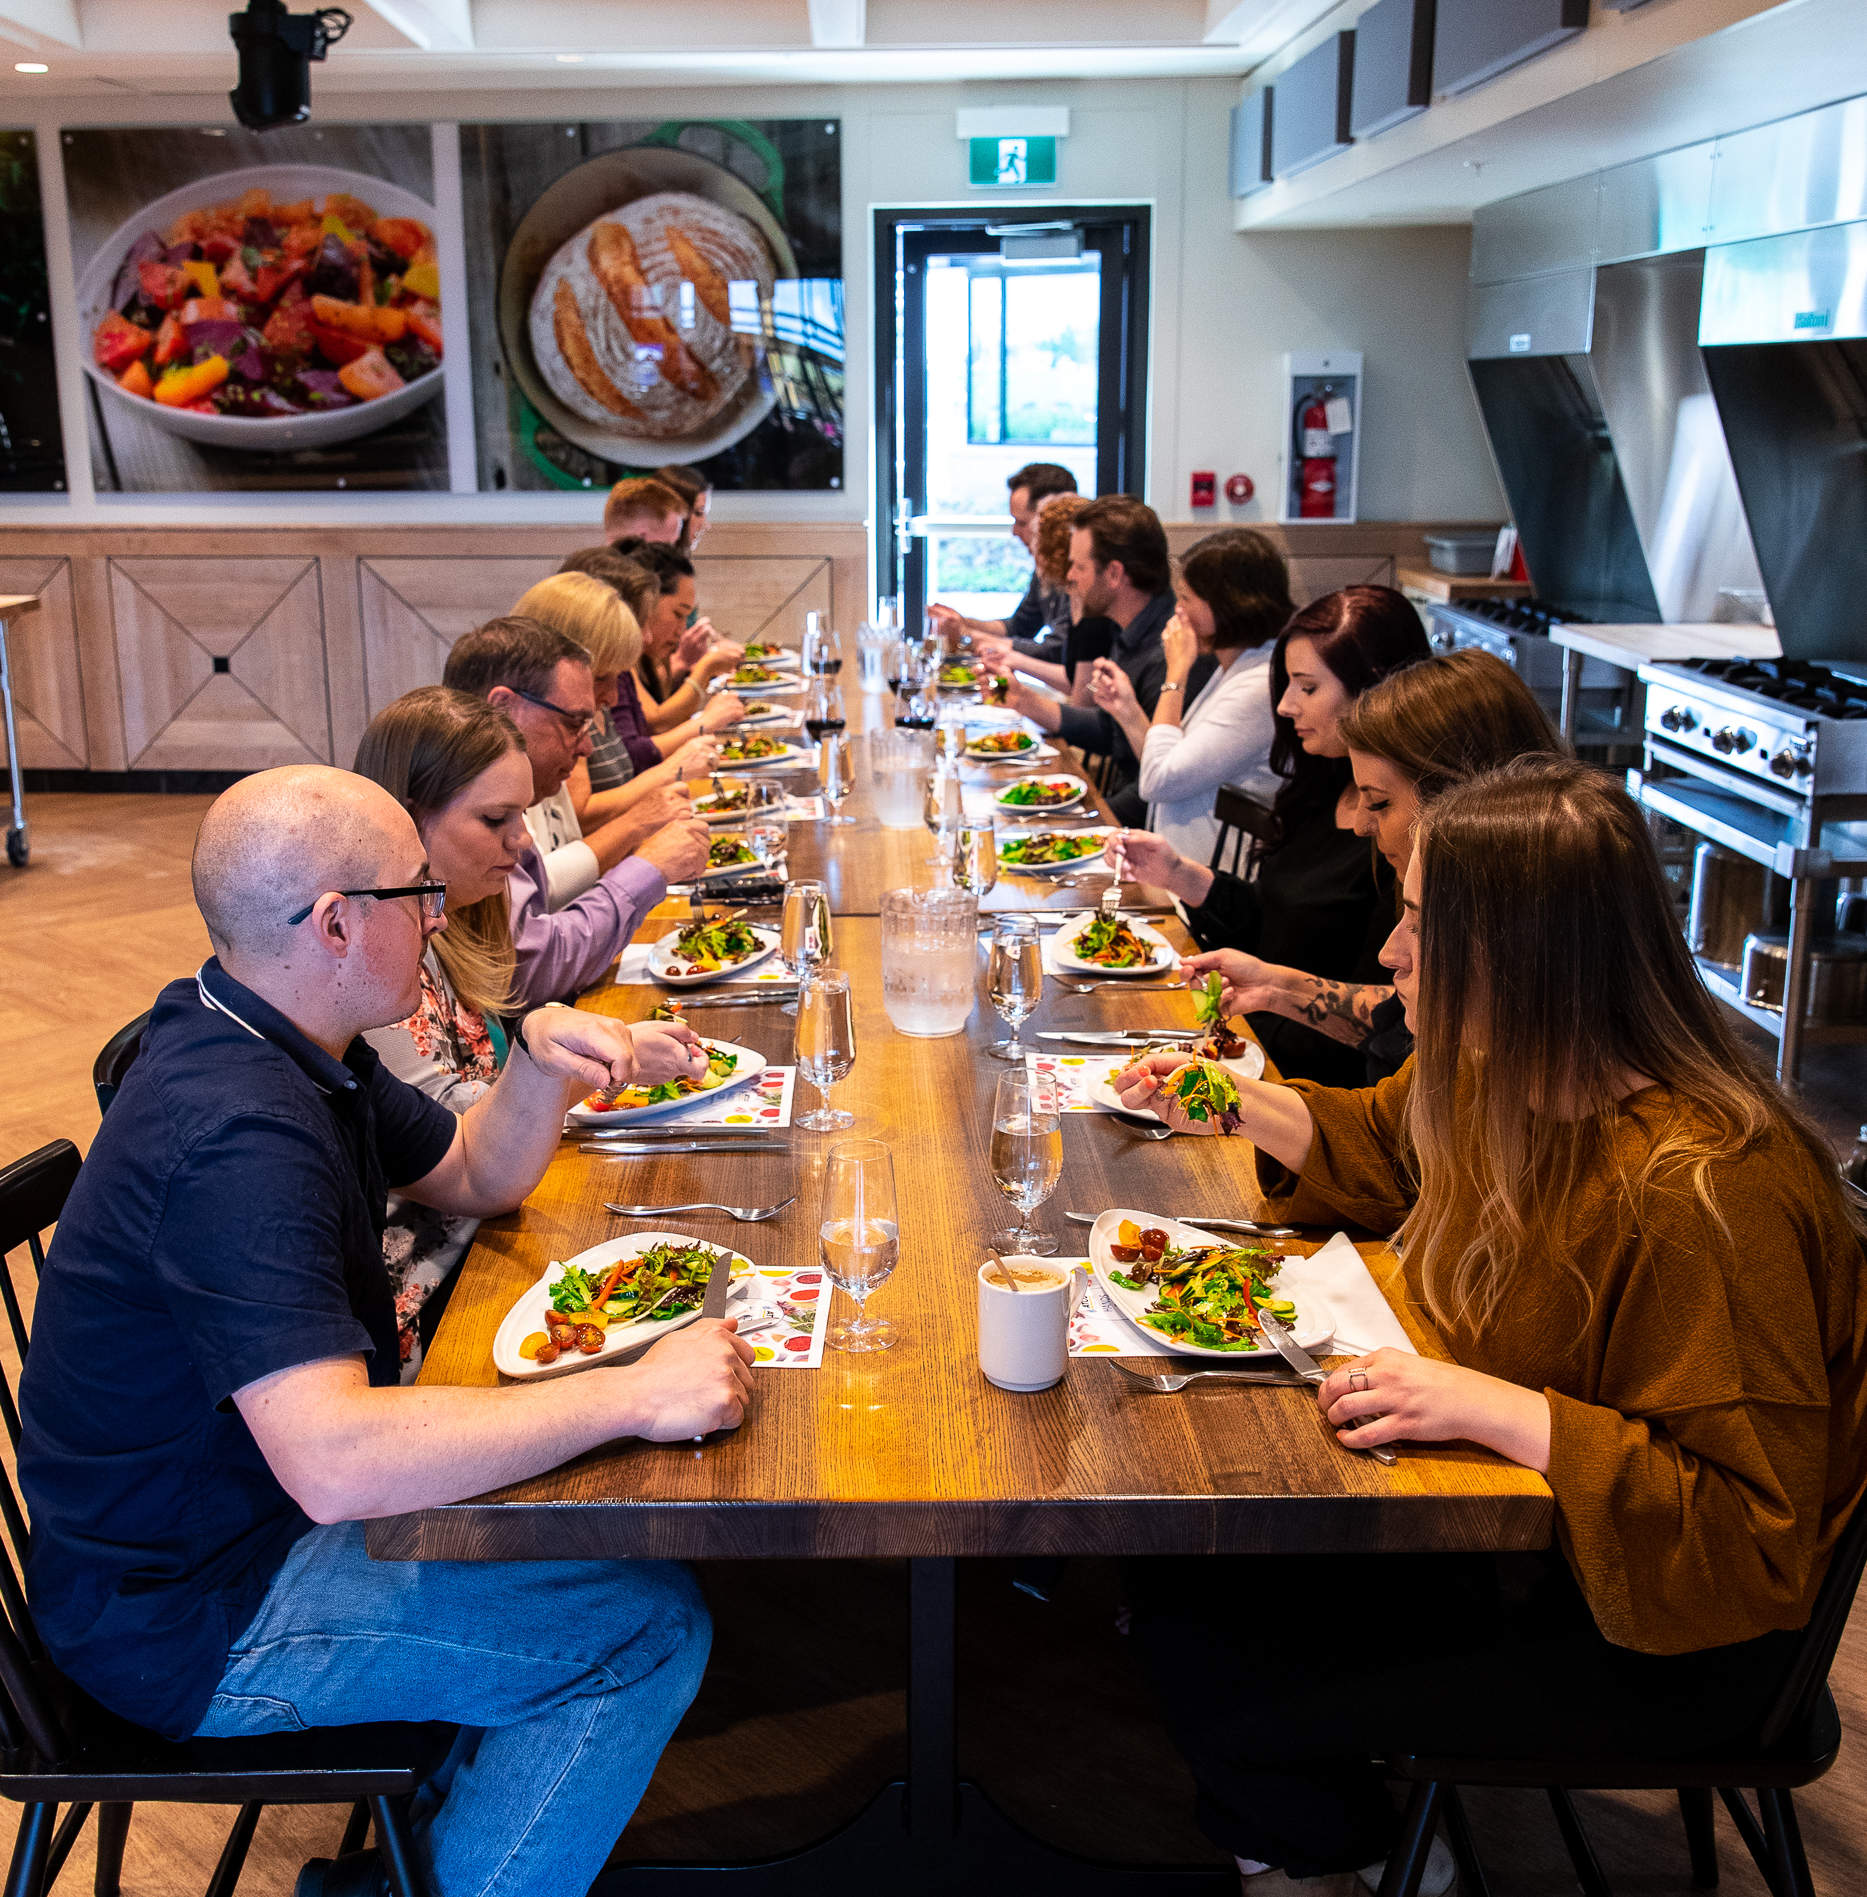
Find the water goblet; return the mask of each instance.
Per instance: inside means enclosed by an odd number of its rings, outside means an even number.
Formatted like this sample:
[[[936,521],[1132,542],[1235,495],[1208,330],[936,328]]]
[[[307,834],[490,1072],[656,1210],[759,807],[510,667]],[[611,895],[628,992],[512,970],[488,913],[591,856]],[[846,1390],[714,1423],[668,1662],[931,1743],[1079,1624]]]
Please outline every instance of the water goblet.
[[[841,814],[841,807],[852,787],[852,770],[847,737],[840,731],[827,732],[821,739],[819,747],[819,778],[821,791],[830,814],[826,820],[831,826],[852,824],[855,820]]]
[[[819,1205],[819,1249],[821,1265],[834,1285],[849,1295],[858,1308],[855,1319],[831,1326],[826,1340],[832,1348],[854,1352],[882,1351],[896,1342],[896,1330],[888,1321],[868,1318],[865,1305],[872,1291],[894,1273],[899,1257],[899,1234],[891,1151],[882,1141],[858,1139],[836,1142],[826,1155]]]
[[[1035,918],[1020,914],[996,917],[988,957],[987,984],[992,1005],[1011,1030],[1009,1038],[990,1044],[986,1051],[997,1059],[1021,1063],[1029,1051],[1018,1037],[1020,1027],[1038,1008],[1043,989],[1042,943]]]
[[[802,878],[786,885],[780,921],[780,957],[790,975],[801,983],[813,969],[828,960],[833,950],[832,922],[827,892],[822,881]],[[797,1011],[795,1002],[787,1002],[782,1011],[793,1016]]]
[[[812,1131],[839,1131],[854,1125],[853,1113],[830,1106],[829,1089],[852,1071],[856,1053],[849,974],[845,971],[816,967],[804,980],[798,995],[794,1048],[799,1073],[821,1093],[823,1105],[798,1115],[796,1125]]]
[[[955,833],[953,867],[954,884],[982,898],[995,886],[999,876],[995,829],[989,820],[979,823],[963,823]]]
[[[996,1083],[990,1141],[990,1164],[996,1184],[1019,1213],[1019,1224],[994,1234],[991,1243],[1004,1254],[1050,1255],[1057,1250],[1057,1240],[1029,1225],[1034,1210],[1049,1199],[1060,1180],[1062,1165],[1061,1103],[1053,1077],[1016,1071],[1002,1074]]]

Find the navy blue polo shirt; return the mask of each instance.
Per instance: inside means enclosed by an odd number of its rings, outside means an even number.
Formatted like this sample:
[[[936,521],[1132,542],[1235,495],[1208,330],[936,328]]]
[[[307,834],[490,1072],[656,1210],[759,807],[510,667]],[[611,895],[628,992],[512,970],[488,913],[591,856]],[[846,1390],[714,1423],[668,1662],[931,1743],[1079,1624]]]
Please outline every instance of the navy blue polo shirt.
[[[332,1356],[365,1353],[372,1385],[396,1384],[400,1372],[393,1301],[380,1254],[386,1195],[434,1170],[455,1138],[456,1116],[389,1073],[360,1038],[336,1061],[211,959],[197,978],[171,983],[158,998],[140,1052],[104,1120],[48,1251],[21,1388],[24,1431],[17,1467],[33,1523],[27,1587],[37,1625],[60,1668],[105,1706],[174,1738],[194,1732],[224,1671],[229,1651],[309,1520],[280,1486],[230,1399],[234,1391],[277,1371]]]

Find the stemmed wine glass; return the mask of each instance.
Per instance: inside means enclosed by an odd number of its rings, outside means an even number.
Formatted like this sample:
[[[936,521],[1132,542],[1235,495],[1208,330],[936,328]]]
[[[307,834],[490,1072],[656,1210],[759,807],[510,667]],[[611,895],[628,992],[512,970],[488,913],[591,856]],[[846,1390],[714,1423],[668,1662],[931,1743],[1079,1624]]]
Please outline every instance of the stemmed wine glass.
[[[892,1324],[866,1316],[866,1298],[895,1271],[900,1251],[891,1150],[884,1143],[869,1139],[839,1141],[826,1154],[819,1209],[819,1247],[821,1264],[833,1283],[852,1298],[858,1310],[854,1320],[833,1325],[826,1338],[831,1347],[856,1353],[886,1349],[897,1340]]]
[[[829,1088],[851,1072],[856,1054],[849,974],[845,971],[817,967],[806,976],[798,994],[794,1047],[798,1070],[823,1096],[823,1105],[797,1116],[796,1125],[814,1131],[839,1131],[854,1125],[853,1113],[829,1105]]]
[[[819,743],[819,778],[821,791],[830,814],[825,821],[832,826],[852,824],[855,819],[841,815],[841,806],[851,790],[851,765],[847,736],[838,730],[824,733]]]
[[[780,873],[786,854],[788,840],[785,807],[788,800],[782,786],[767,780],[758,780],[750,784],[745,835],[748,842],[768,870]]]
[[[1015,914],[997,917],[994,921],[987,971],[988,993],[995,1009],[1011,1029],[1010,1037],[990,1044],[986,1051],[1000,1060],[1022,1062],[1029,1051],[1017,1036],[1023,1023],[1037,1010],[1043,991],[1042,944],[1036,919],[1028,915]]]
[[[1002,1252],[1047,1255],[1056,1252],[1058,1242],[1048,1234],[1030,1227],[1032,1212],[1050,1198],[1060,1180],[1062,1164],[1061,1104],[1053,1077],[1016,1071],[1000,1075],[995,1089],[989,1159],[995,1182],[1019,1212],[1020,1224],[994,1234],[991,1243]]]
[[[834,949],[831,913],[825,884],[816,879],[802,879],[786,884],[780,923],[780,956],[789,974],[801,984],[813,969],[827,961]],[[794,1002],[786,1002],[782,1012],[795,1015],[798,1009]]]
[[[942,870],[948,869],[952,861],[955,837],[963,821],[963,788],[958,773],[943,763],[937,763],[926,782],[923,803],[924,821],[935,842],[934,863]]]

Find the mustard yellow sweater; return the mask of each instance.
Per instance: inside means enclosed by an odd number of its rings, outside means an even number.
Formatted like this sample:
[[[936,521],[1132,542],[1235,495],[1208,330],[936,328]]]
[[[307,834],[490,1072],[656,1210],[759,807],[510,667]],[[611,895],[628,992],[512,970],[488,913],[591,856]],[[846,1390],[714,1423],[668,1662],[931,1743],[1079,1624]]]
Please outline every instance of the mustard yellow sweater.
[[[1593,1292],[1589,1310],[1559,1259],[1508,1292],[1489,1328],[1440,1327],[1456,1361],[1547,1395],[1553,1420],[1548,1478],[1557,1504],[1559,1542],[1605,1637],[1652,1654],[1692,1651],[1805,1625],[1835,1540],[1867,1483],[1867,1298],[1861,1290],[1867,1259],[1810,1154],[1791,1138],[1773,1135],[1710,1174],[1729,1237],[1707,1216],[1685,1181],[1631,1199],[1624,1183],[1653,1139],[1683,1110],[1658,1086],[1623,1102],[1615,1151],[1576,1195],[1569,1221],[1569,1258]],[[1315,1121],[1315,1139],[1300,1178],[1259,1153],[1258,1176],[1276,1215],[1298,1223],[1348,1222],[1380,1233],[1394,1230],[1414,1202],[1403,1127],[1412,1063],[1373,1090],[1335,1090],[1295,1082]],[[1420,1298],[1418,1260],[1404,1261],[1409,1294]]]

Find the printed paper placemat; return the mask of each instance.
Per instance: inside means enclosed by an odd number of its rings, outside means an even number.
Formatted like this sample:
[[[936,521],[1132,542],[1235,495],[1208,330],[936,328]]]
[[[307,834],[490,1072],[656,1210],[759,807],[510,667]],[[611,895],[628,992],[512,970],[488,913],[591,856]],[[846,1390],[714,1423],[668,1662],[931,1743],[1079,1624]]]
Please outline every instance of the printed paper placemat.
[[[1097,1082],[1107,1084],[1113,1075],[1131,1064],[1140,1050],[1123,1050],[1111,1056],[1093,1055],[1060,1055],[1033,1053],[1027,1056],[1027,1069],[1034,1074],[1050,1076],[1055,1079],[1064,1110],[1074,1112],[1104,1112],[1113,1110],[1090,1099],[1088,1089]]]
[[[693,1129],[708,1127],[757,1127],[774,1131],[791,1126],[796,1070],[794,1066],[767,1066],[756,1080],[725,1093],[700,1094],[688,1105],[657,1116],[652,1124],[658,1132],[674,1127]],[[614,1126],[601,1129],[607,1136],[619,1131]]]
[[[821,1268],[790,1270],[780,1267],[758,1267],[757,1282],[748,1288],[748,1303],[737,1313],[743,1321],[766,1316],[774,1320],[771,1326],[746,1339],[753,1348],[755,1365],[776,1368],[817,1368],[821,1364],[827,1331],[832,1288]]]

